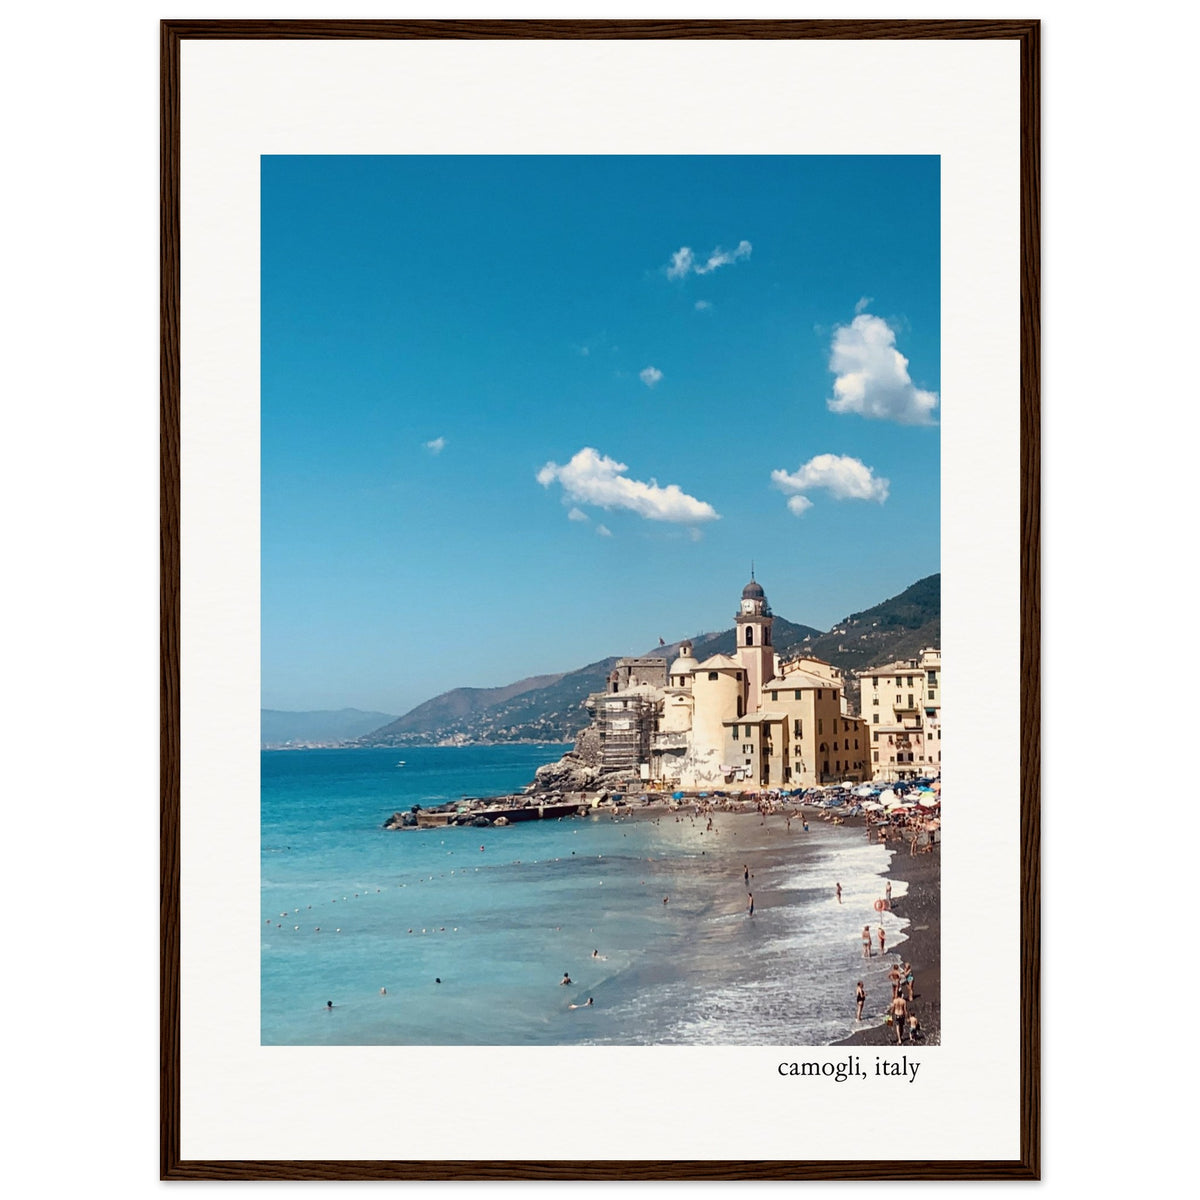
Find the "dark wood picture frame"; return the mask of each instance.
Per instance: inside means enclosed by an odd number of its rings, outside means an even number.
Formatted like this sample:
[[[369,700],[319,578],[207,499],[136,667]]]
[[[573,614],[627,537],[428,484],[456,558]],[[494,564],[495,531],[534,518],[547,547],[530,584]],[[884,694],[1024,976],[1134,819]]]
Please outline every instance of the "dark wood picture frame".
[[[161,1179],[681,1180],[824,1179],[1040,1179],[1040,271],[1039,235],[1039,22],[1025,21],[166,21],[161,22]],[[181,1159],[180,793],[180,318],[181,42],[192,39],[1007,39],[1020,45],[1020,1157],[1010,1161],[198,1161]]]

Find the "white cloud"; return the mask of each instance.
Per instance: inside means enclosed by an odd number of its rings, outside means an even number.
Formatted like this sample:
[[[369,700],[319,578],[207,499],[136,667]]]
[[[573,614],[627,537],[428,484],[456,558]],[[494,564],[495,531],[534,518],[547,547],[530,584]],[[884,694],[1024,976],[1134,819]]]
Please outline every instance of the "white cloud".
[[[836,499],[872,500],[883,503],[889,496],[889,481],[874,474],[873,469],[853,457],[824,454],[815,456],[792,473],[781,470],[772,471],[771,480],[780,490],[789,495],[788,509],[800,517],[813,503],[804,493],[814,490],[825,490]]]
[[[590,520],[589,516],[576,507],[573,507],[568,513],[568,520],[575,522],[586,522]]]
[[[694,264],[694,258],[692,250],[685,245],[672,255],[671,262],[666,269],[667,279],[676,279],[684,277],[692,271]]]
[[[596,527],[596,535],[608,538],[613,536],[610,530],[604,524],[598,524]]]
[[[665,269],[668,280],[681,279],[690,274],[705,275],[711,273],[721,267],[750,257],[753,248],[749,241],[741,240],[733,251],[728,251],[719,246],[713,249],[703,262],[698,262],[691,248],[685,245],[672,254],[670,262]]]
[[[627,466],[601,454],[591,447],[584,447],[564,466],[549,461],[538,472],[536,478],[544,487],[559,481],[567,499],[576,503],[589,504],[609,510],[622,509],[631,511],[647,519],[685,524],[695,524],[717,519],[719,515],[712,506],[685,493],[675,483],[661,488],[654,479],[644,482],[627,477]]]
[[[835,374],[834,397],[827,402],[828,408],[835,413],[856,413],[865,417],[891,420],[905,424],[929,425],[934,423],[933,411],[938,403],[938,394],[915,387],[908,373],[908,360],[896,350],[894,332],[886,321],[862,311],[849,326],[837,326],[834,331],[829,368]]]
[[[446,445],[446,439],[440,436],[430,441],[424,443],[424,448],[428,450],[432,455],[439,455]]]
[[[639,373],[639,377],[646,386],[652,388],[663,378],[663,373],[655,367],[651,365],[646,367]]]
[[[703,275],[711,272],[722,266],[730,264],[750,256],[752,251],[751,243],[743,239],[731,253],[719,247],[713,250],[704,265],[694,267],[695,273]]]
[[[711,302],[706,300],[699,300],[695,302],[694,308],[698,311],[703,311],[710,310],[712,306]]]

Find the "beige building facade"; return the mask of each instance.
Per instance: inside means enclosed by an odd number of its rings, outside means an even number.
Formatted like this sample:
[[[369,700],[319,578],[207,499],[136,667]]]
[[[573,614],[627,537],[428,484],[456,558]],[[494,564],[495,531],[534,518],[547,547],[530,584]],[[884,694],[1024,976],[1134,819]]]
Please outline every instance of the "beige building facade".
[[[636,767],[642,779],[689,790],[755,791],[764,788],[793,788],[872,779],[872,729],[866,718],[849,713],[841,669],[809,656],[781,662],[773,647],[771,611],[762,587],[753,577],[743,590],[735,620],[736,649],[734,655],[716,654],[698,662],[690,642],[682,643],[678,658],[668,666],[663,659],[621,659],[608,681],[608,690],[588,701],[601,736],[601,761],[606,766]]]
[[[942,731],[940,713],[941,683],[941,654],[939,649],[927,648],[918,656],[859,673],[862,712],[870,734],[872,779],[889,782],[928,776],[940,773]]]

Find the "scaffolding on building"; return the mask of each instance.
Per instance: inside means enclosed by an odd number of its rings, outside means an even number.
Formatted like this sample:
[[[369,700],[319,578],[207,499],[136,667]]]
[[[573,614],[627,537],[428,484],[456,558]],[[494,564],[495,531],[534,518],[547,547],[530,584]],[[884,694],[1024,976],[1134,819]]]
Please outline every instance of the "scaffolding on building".
[[[652,699],[640,696],[619,694],[605,697],[599,704],[600,750],[601,769],[637,769],[641,764],[649,761],[651,741],[655,731],[657,706]]]

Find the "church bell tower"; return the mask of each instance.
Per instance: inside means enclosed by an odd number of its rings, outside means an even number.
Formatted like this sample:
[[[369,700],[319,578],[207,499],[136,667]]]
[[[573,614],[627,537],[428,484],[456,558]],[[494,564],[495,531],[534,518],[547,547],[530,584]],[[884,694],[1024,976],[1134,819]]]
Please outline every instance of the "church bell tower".
[[[735,630],[737,638],[737,660],[746,672],[747,685],[746,710],[748,714],[759,712],[761,705],[763,684],[774,676],[774,651],[771,639],[773,617],[763,589],[755,580],[752,567],[751,581],[743,588],[739,610],[735,616]]]

